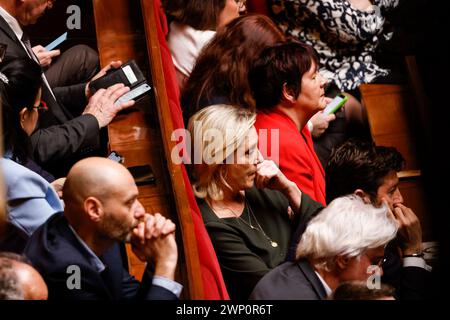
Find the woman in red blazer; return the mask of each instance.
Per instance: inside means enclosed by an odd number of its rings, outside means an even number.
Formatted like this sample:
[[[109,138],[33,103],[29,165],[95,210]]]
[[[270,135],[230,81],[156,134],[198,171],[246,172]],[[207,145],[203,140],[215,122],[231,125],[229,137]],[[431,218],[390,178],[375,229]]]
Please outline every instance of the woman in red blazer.
[[[325,205],[325,187],[324,170],[314,150],[311,134],[306,124],[310,118],[325,107],[330,99],[325,97],[324,87],[327,81],[318,72],[318,59],[311,46],[295,42],[276,45],[265,49],[249,72],[249,81],[258,111],[258,115],[255,126],[259,132],[260,139],[259,148],[264,156],[272,159],[279,164],[281,171],[305,193],[315,200]],[[260,137],[267,135],[265,146]]]

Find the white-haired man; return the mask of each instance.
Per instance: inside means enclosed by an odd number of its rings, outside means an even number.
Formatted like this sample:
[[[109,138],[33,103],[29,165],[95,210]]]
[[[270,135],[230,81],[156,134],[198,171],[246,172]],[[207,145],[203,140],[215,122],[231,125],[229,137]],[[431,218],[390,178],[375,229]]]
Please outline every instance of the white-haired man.
[[[384,256],[384,249],[387,243],[395,237],[398,229],[397,223],[386,206],[377,208],[370,204],[365,204],[361,198],[354,196],[345,196],[334,200],[310,222],[297,247],[296,262],[287,262],[274,269],[261,279],[249,299],[279,300],[277,299],[318,300],[326,299],[340,283],[354,280],[367,281],[368,285],[374,284],[369,278],[378,270],[382,273],[381,268],[374,268],[381,266]]]

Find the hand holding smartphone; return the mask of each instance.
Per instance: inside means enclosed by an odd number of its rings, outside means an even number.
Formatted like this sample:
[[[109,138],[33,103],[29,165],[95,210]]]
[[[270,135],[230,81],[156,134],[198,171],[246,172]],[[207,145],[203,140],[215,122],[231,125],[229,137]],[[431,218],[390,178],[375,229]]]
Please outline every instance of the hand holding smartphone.
[[[325,115],[328,115],[336,112],[337,111],[347,102],[348,98],[348,97],[341,93],[340,93],[327,105],[323,111],[324,116]]]
[[[63,42],[67,40],[68,32],[66,32],[64,33],[52,42],[45,47],[46,51],[50,51],[54,49],[58,46]]]

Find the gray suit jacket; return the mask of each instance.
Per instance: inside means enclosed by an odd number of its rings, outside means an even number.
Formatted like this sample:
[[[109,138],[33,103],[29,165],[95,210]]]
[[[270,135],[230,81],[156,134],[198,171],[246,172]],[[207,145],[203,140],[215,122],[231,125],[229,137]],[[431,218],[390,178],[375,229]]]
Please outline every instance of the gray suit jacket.
[[[250,297],[250,300],[322,300],[326,299],[326,292],[320,280],[317,276],[314,270],[307,260],[303,259],[297,262],[286,262],[275,268],[264,276],[258,283],[254,289]]]

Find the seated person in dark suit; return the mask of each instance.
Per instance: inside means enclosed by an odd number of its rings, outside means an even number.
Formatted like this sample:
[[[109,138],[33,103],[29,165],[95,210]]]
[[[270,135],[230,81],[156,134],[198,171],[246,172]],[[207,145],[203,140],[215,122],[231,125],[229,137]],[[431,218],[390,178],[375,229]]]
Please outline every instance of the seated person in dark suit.
[[[372,143],[353,140],[349,140],[333,151],[326,169],[326,193],[328,202],[338,197],[352,193],[361,197],[367,202],[377,206],[385,202],[393,213],[400,225],[398,237],[386,247],[386,259],[383,265],[384,272],[383,281],[394,286],[399,299],[423,299],[427,293],[427,283],[429,279],[431,267],[427,265],[423,258],[422,247],[422,230],[419,219],[412,210],[403,204],[403,198],[398,188],[399,182],[397,174],[403,167],[404,160],[401,154],[394,148],[390,147],[376,146]],[[400,250],[402,255],[397,254]]]
[[[54,50],[48,51],[40,45],[39,45],[32,48],[38,59],[41,66],[45,72],[45,75],[48,80],[50,87],[63,87],[87,82],[97,74],[99,70],[99,58],[97,52],[85,45],[77,45],[70,48],[59,56],[61,50]]]
[[[26,257],[8,252],[0,252],[0,300],[46,300],[48,296],[48,292],[47,287],[42,277],[30,264]]]
[[[49,291],[49,299],[96,299],[110,300],[123,299],[156,299],[175,300],[183,287],[174,281],[175,271],[178,255],[174,232],[176,227],[171,221],[158,214],[153,215],[147,214],[138,199],[138,190],[132,176],[124,166],[105,158],[88,158],[77,163],[69,173],[63,191],[65,206],[64,212],[53,216],[32,235],[24,252],[46,281]],[[124,268],[121,260],[119,242],[131,242],[133,250],[142,261],[147,261],[148,265],[141,285]]]
[[[133,100],[117,106],[113,103],[121,96],[130,90],[121,83],[104,90],[100,90],[92,96],[88,84],[84,83],[63,87],[51,88],[45,75],[42,73],[43,83],[43,99],[48,107],[47,112],[42,112],[39,122],[39,127],[33,133],[31,137],[33,155],[36,161],[48,171],[57,177],[65,176],[69,168],[79,159],[101,152],[100,129],[108,125],[119,111],[134,104]],[[6,46],[5,58],[28,58],[40,63],[32,50],[29,38],[22,30],[22,26],[33,25],[45,10],[52,7],[52,1],[30,1],[0,0],[0,43]],[[107,69],[120,67],[121,61],[112,63],[100,71],[93,79],[105,74]]]
[[[60,49],[47,51],[42,45],[37,45],[32,48],[42,68],[45,72],[45,75],[51,88],[69,86],[87,82],[97,74],[99,70],[99,60],[98,53],[87,45],[76,45],[68,49],[61,54]]]
[[[76,45],[62,52],[58,49],[48,50],[41,45],[36,45],[32,47],[32,49],[42,68],[45,71],[45,75],[51,88],[68,86],[88,82],[99,70],[99,57],[97,52],[88,46],[80,44],[82,45]],[[52,9],[55,4],[55,0],[47,1],[47,10]],[[48,17],[47,21],[52,17]]]
[[[375,287],[379,283],[382,272],[381,265],[384,258],[384,246],[395,237],[397,232],[397,223],[386,205],[378,208],[364,202],[360,197],[352,195],[336,199],[311,220],[304,233],[297,248],[296,261],[284,263],[271,271],[259,281],[249,299],[276,300],[280,299],[293,300],[322,300],[327,298],[336,288],[340,283],[355,280],[365,281],[368,287]]]
[[[37,58],[41,66],[44,71],[50,87],[60,87],[73,85],[86,82],[90,79],[98,72],[99,66],[99,60],[98,53],[88,46],[84,45],[77,45],[70,48],[61,54],[61,50],[57,49],[52,50],[48,50],[41,45],[35,45],[32,48],[34,54]],[[46,10],[52,9],[55,4],[56,0],[50,0],[45,2],[41,1],[41,6],[45,6]]]

